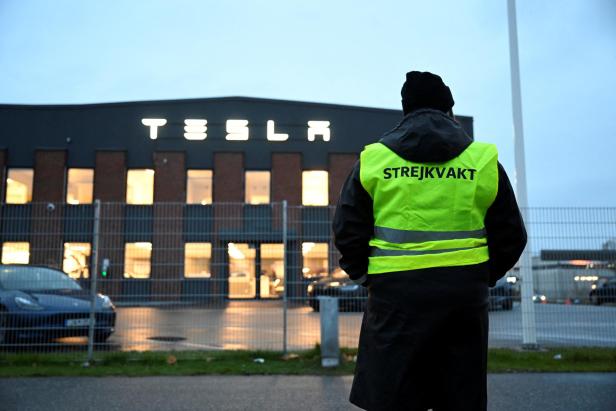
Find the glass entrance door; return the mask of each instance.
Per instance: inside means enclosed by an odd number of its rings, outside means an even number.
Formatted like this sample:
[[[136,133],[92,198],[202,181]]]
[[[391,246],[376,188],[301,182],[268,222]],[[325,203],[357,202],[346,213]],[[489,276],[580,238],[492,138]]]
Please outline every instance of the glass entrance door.
[[[228,280],[229,290],[229,298],[239,299],[256,298],[256,246],[245,243],[229,243],[227,249],[229,260],[229,276]]]
[[[229,243],[227,247],[229,266],[229,298],[236,299],[247,299],[260,298],[269,299],[282,297],[284,290],[284,244],[276,243],[250,244],[246,243]]]
[[[260,244],[260,266],[259,293],[261,298],[281,298],[284,291],[284,244]]]

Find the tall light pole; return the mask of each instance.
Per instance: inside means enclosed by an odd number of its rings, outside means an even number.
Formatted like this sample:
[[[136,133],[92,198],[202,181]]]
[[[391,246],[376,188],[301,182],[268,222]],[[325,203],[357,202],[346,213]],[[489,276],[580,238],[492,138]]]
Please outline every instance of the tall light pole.
[[[518,202],[521,208],[522,216],[528,227],[529,217],[526,178],[525,153],[524,146],[523,126],[521,94],[519,60],[517,34],[517,28],[515,0],[508,0],[508,18],[510,62],[514,135],[515,171],[515,183]],[[519,266],[521,278],[522,341],[524,347],[532,349],[537,347],[535,312],[532,298],[534,292],[531,247],[529,240],[519,262]]]

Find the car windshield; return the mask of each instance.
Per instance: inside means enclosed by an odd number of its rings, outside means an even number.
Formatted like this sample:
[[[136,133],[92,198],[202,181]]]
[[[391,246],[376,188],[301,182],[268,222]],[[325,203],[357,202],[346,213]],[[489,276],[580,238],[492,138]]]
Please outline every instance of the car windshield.
[[[30,290],[34,291],[45,290],[61,290],[65,289],[72,290],[80,290],[81,288],[79,284],[63,273],[58,271],[42,267],[22,266],[5,266],[0,268],[0,288],[7,290]]]

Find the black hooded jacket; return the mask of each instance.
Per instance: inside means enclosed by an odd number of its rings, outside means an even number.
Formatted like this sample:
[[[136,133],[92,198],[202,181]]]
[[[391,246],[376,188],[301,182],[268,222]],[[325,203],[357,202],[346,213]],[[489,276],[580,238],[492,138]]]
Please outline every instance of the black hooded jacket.
[[[485,223],[490,258],[489,262],[476,265],[460,267],[449,267],[415,270],[419,276],[428,271],[427,275],[437,278],[441,275],[447,277],[454,272],[456,280],[465,281],[469,278],[462,273],[466,272],[476,280],[483,280],[492,286],[514,266],[526,244],[526,232],[510,182],[504,169],[499,162],[498,167],[498,190],[496,198],[486,214]],[[421,109],[406,115],[398,125],[382,137],[380,142],[402,157],[414,162],[425,163],[440,163],[448,161],[458,156],[471,144],[472,140],[457,122],[441,111],[430,109]],[[368,259],[370,248],[368,243],[373,234],[374,224],[372,200],[361,184],[360,177],[360,161],[358,161],[346,181],[341,191],[333,223],[333,229],[335,236],[335,244],[341,254],[340,265],[354,281],[365,285],[374,278],[384,276],[367,276]],[[484,292],[480,292],[482,299],[488,296]],[[403,275],[407,272],[397,273]]]

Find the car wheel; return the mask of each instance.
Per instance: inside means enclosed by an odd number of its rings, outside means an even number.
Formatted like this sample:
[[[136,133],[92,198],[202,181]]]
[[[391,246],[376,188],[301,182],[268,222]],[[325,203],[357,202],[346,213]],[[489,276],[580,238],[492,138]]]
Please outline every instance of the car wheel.
[[[310,302],[310,306],[312,307],[313,311],[318,312],[319,312],[320,308],[319,305],[319,301],[315,299],[315,300]]]
[[[600,300],[596,294],[595,294],[591,296],[591,303],[594,305],[601,305],[601,301]]]

